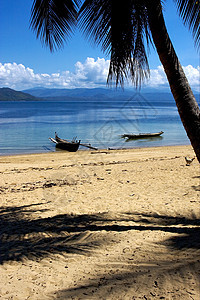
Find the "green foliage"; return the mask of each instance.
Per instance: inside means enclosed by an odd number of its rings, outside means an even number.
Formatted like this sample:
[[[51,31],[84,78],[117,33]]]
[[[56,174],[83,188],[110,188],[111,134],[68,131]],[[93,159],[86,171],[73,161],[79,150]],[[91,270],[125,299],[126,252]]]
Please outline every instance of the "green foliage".
[[[178,9],[179,14],[182,18],[185,25],[189,26],[190,30],[192,31],[196,46],[197,46],[198,49],[200,46],[200,1],[198,0],[173,0],[176,2]]]
[[[0,88],[0,101],[35,101],[39,100],[39,99],[33,96],[26,93],[25,93],[8,88]]]
[[[52,51],[63,46],[64,41],[73,33],[73,29],[78,25],[88,38],[96,44],[101,46],[103,51],[110,54],[110,66],[108,76],[108,83],[114,80],[117,86],[119,83],[123,87],[124,79],[131,78],[135,86],[140,86],[144,78],[149,76],[149,68],[146,50],[151,42],[151,33],[149,27],[149,21],[150,17],[148,9],[151,0],[126,0],[122,2],[114,0],[87,0],[83,1],[79,0],[34,0],[32,9],[31,22],[31,27],[36,31],[37,35]],[[196,45],[199,47],[200,43],[200,11],[199,13],[200,4],[199,0],[174,0],[177,5],[178,11],[184,22],[192,30]],[[157,7],[162,5],[162,0],[152,0],[157,2],[152,3]]]

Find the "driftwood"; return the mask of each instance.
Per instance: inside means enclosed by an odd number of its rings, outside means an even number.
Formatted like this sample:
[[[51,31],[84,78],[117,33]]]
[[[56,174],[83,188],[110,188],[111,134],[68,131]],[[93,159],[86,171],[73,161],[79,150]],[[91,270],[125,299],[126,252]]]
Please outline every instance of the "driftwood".
[[[86,145],[88,144],[84,144],[80,143],[80,145],[94,150],[98,150],[98,148],[92,147],[90,144]]]

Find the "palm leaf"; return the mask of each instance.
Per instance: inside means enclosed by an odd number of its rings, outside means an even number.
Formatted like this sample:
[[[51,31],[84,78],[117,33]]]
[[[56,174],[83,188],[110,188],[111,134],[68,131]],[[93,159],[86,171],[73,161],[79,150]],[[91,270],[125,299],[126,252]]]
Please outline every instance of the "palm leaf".
[[[31,13],[31,20],[30,25],[37,33],[37,38],[41,37],[40,38],[50,49],[52,51],[63,46],[63,44],[67,37],[72,33],[73,27],[76,23],[78,6],[79,6],[79,0],[64,0],[60,1],[56,0],[34,0]]]
[[[196,46],[199,48],[200,44],[200,1],[198,0],[173,0],[176,2],[179,13],[183,20],[185,25],[188,25],[193,34],[193,38],[194,36]]]
[[[81,28],[89,39],[95,43],[101,45],[103,51],[111,56],[108,78],[108,83],[115,81],[116,85],[121,84],[123,87],[124,79],[130,77],[136,86],[140,85],[142,80],[149,75],[149,69],[145,47],[145,41],[147,41],[146,47],[149,44],[150,38],[148,23],[148,17],[142,0],[127,0],[122,3],[120,1],[108,0],[85,0],[80,10],[79,15],[80,24]]]

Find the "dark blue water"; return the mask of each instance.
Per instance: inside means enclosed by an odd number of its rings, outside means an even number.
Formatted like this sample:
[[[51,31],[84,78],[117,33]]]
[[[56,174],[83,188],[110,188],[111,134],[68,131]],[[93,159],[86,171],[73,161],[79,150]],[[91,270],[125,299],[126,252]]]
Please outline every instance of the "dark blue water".
[[[182,145],[189,144],[189,141],[184,130],[178,114],[177,109],[173,101],[164,100],[162,101],[149,101],[143,99],[131,100],[132,99],[117,101],[110,100],[98,101],[92,101],[86,100],[62,102],[45,101],[35,102],[0,102],[0,155],[55,151],[55,146],[49,141],[48,137],[54,137],[55,130],[60,137],[68,139],[75,137],[85,143],[90,143],[92,146],[103,149],[108,147],[115,148],[128,148],[157,146],[174,145]],[[139,140],[127,142],[119,136],[125,133],[156,132],[163,130],[164,132],[163,136],[159,138]]]

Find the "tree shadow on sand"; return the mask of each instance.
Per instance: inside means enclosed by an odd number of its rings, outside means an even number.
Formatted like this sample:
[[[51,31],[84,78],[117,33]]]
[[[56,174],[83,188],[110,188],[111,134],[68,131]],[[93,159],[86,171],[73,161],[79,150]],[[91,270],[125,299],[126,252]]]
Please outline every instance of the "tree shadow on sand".
[[[33,219],[29,216],[35,212],[41,213],[47,210],[41,208],[43,203],[25,206],[11,207],[0,207],[0,238],[1,242],[0,247],[0,262],[2,263],[8,260],[19,260],[24,257],[33,258],[42,258],[50,254],[63,252],[70,253],[78,253],[82,254],[87,253],[93,249],[109,241],[102,240],[92,236],[88,233],[97,232],[120,232],[132,230],[134,235],[134,230],[144,231],[148,230],[153,231],[163,231],[179,234],[167,241],[168,246],[178,249],[187,248],[200,249],[200,220],[194,217],[189,219],[184,217],[175,217],[153,214],[152,215],[135,213],[125,213],[112,217],[106,213],[74,215],[62,214],[51,217]],[[123,221],[123,225],[119,224]]]
[[[47,210],[41,208],[44,203],[30,205],[14,207],[0,207],[0,263],[2,264],[8,261],[21,261],[25,259],[29,259],[37,261],[55,254],[63,254],[96,255],[93,252],[108,244],[118,243],[118,241],[113,240],[117,233],[128,232],[129,235],[133,235],[137,232],[158,232],[173,233],[168,238],[160,242],[160,245],[164,246],[172,253],[173,261],[168,257],[160,256],[158,249],[158,243],[154,250],[157,256],[156,261],[144,261],[135,267],[135,262],[129,260],[124,269],[112,265],[110,272],[104,270],[99,269],[98,273],[94,275],[92,279],[87,278],[74,288],[69,289],[67,288],[53,294],[59,299],[67,299],[71,297],[82,297],[84,299],[91,297],[98,299],[100,293],[104,300],[111,293],[121,293],[125,286],[126,289],[133,288],[135,282],[141,282],[141,293],[144,288],[144,282],[146,282],[146,289],[154,295],[158,291],[157,287],[158,279],[163,276],[163,266],[165,266],[173,280],[176,281],[177,272],[188,272],[188,276],[192,276],[196,282],[200,281],[200,219],[194,215],[190,218],[153,214],[127,213],[112,214],[105,213],[74,215],[62,214],[46,218],[41,218],[42,213]],[[161,290],[165,290],[165,282],[163,278],[159,283]],[[174,255],[180,258],[178,264],[174,263]],[[151,287],[148,286],[149,278],[151,278]],[[130,248],[134,248],[135,244],[130,244]],[[34,213],[37,213],[37,218],[34,218]],[[159,294],[161,298],[164,294]],[[139,289],[136,293],[140,293]],[[183,256],[180,255],[184,252]]]
[[[57,215],[52,217],[32,219],[31,215],[35,213],[42,213],[47,210],[40,208],[44,203],[30,205],[14,207],[0,207],[0,262],[1,264],[7,261],[19,261],[25,258],[36,260],[41,259],[51,254],[62,253],[67,253],[88,254],[92,248],[96,247],[103,243],[103,241],[97,239],[97,240],[92,239],[88,230],[90,227],[90,223],[95,221],[97,217],[94,215],[82,215],[78,216],[63,214],[65,215]]]
[[[140,299],[138,295],[143,295],[141,299],[154,299],[171,299],[174,297],[181,297],[178,299],[195,299],[200,296],[200,220],[194,215],[189,218],[183,217],[178,217],[154,214],[124,213],[116,219],[105,218],[102,225],[98,226],[98,230],[116,231],[120,232],[127,230],[134,235],[134,231],[162,231],[168,233],[173,233],[173,236],[159,243],[168,249],[168,257],[162,256],[157,247],[148,251],[157,251],[153,261],[144,260],[140,262],[133,261],[133,265],[129,262],[124,261],[125,268],[120,268],[116,261],[116,266],[109,267],[109,262],[107,265],[106,271],[100,270],[98,274],[91,279],[86,280],[75,287],[70,289],[65,289],[57,292],[57,299],[67,299],[71,297],[86,299],[106,299],[112,296],[112,299]],[[104,225],[107,222],[115,221],[130,224],[131,221],[136,225]],[[148,254],[143,252],[142,245],[140,251],[142,256]],[[176,285],[176,280],[180,281],[178,287]],[[132,294],[127,294],[130,288]]]
[[[196,217],[196,215],[191,216],[190,218],[186,217],[169,216],[157,214],[139,214],[135,213],[134,215],[127,213],[128,216],[133,217],[139,216],[139,222],[148,224],[155,225],[155,229],[167,232],[170,232],[180,234],[175,237],[170,238],[164,243],[170,247],[176,249],[200,249],[200,219]]]

